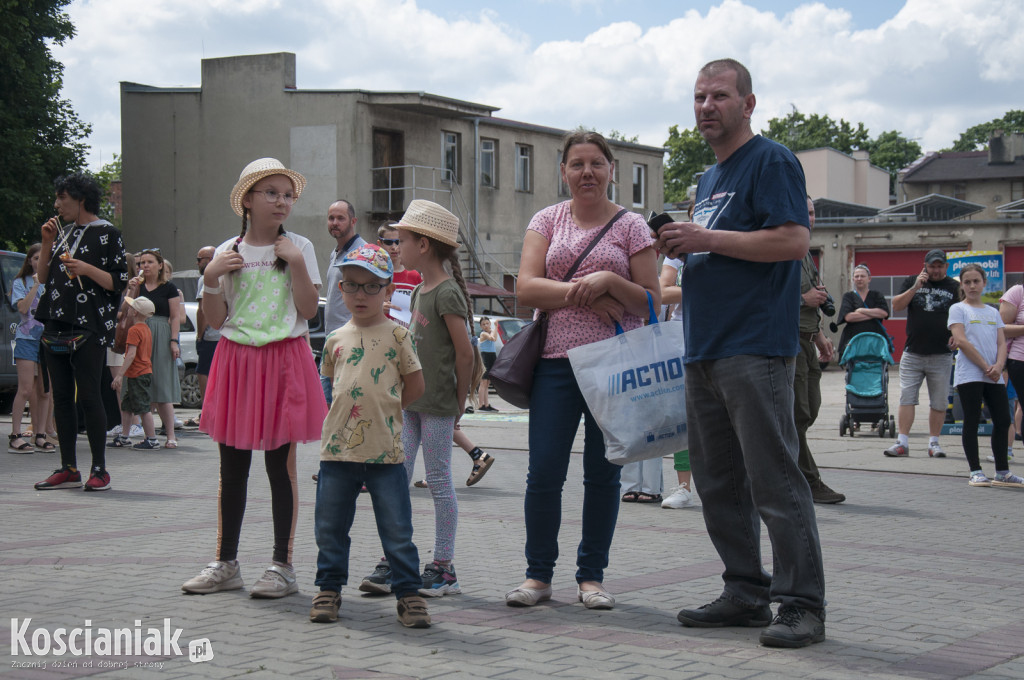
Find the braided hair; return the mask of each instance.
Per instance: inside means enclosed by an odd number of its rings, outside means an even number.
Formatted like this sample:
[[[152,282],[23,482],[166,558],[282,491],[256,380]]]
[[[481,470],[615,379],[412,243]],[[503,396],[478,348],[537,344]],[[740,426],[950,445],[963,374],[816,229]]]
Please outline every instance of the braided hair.
[[[448,264],[452,272],[452,276],[462,291],[467,304],[467,313],[466,317],[469,328],[473,329],[473,305],[461,268],[457,251],[459,246],[450,245],[430,237],[425,234],[416,234],[428,240],[432,251],[438,259]]]
[[[242,223],[240,235],[235,241],[231,249],[239,253],[239,246],[247,232],[248,224],[248,219],[249,209],[243,206]],[[287,266],[287,262],[278,256],[273,267],[280,272],[284,272]],[[286,234],[283,225],[279,225],[278,236]]]

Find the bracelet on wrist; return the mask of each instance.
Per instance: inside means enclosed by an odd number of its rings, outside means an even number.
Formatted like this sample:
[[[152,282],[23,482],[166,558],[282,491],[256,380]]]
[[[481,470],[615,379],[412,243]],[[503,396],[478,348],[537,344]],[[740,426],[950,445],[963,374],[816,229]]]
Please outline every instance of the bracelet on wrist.
[[[176,338],[171,338],[170,341],[171,342],[179,345],[180,347],[180,343],[178,339]]]
[[[206,293],[215,294],[222,294],[223,290],[221,286],[215,287],[204,286],[203,290],[204,296]]]

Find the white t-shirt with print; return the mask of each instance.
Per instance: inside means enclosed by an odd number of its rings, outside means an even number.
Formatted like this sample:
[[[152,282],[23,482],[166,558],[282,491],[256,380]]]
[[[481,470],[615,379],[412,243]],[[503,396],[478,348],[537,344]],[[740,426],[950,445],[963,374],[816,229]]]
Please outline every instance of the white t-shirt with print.
[[[289,338],[299,337],[308,332],[308,322],[297,313],[292,294],[292,281],[289,269],[279,273],[275,268],[274,246],[250,246],[243,241],[238,243],[238,251],[245,261],[241,269],[221,276],[219,282],[228,306],[227,317],[220,330],[223,337],[240,344],[261,346]],[[311,280],[316,286],[321,283],[313,246],[310,240],[293,232],[286,232],[285,236],[298,247],[303,256]],[[215,257],[225,251],[230,250],[238,239],[234,237],[216,247]]]

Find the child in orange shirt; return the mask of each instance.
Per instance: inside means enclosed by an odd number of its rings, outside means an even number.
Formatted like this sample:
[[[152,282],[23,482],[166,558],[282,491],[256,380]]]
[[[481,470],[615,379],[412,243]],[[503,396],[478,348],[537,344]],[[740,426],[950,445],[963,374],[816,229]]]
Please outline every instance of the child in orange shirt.
[[[144,321],[155,313],[154,303],[147,298],[127,298],[130,327],[127,336],[124,361],[112,383],[115,392],[122,388],[123,383],[121,410],[123,434],[129,432],[133,415],[140,415],[144,432],[145,439],[131,447],[140,450],[153,450],[161,448],[156,437],[154,419],[150,409],[153,374],[151,359],[152,351],[152,333]],[[111,442],[110,447],[122,448],[132,444],[127,436],[120,434]]]

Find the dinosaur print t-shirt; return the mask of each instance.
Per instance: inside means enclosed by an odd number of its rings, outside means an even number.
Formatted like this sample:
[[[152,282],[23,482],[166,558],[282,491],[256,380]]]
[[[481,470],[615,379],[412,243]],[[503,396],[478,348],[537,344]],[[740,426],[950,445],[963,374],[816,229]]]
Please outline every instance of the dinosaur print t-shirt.
[[[403,424],[402,411],[403,376],[420,371],[421,367],[410,332],[391,320],[369,327],[358,327],[350,321],[327,336],[321,361],[321,373],[332,381],[333,401],[323,427],[321,443],[321,460],[381,464],[401,464],[405,459],[401,437]]]

